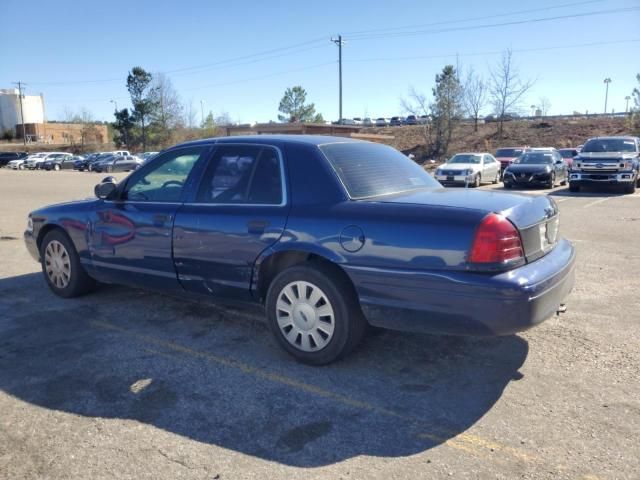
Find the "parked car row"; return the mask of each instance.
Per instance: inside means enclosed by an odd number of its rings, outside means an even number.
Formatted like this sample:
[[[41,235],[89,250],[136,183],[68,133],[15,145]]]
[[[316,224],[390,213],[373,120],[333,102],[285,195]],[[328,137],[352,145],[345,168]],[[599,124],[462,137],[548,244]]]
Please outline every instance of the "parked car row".
[[[391,118],[381,117],[375,118],[367,117],[363,118],[359,117],[355,117],[352,119],[343,118],[335,124],[369,127],[377,127],[396,126],[425,124],[429,121],[427,115],[418,116],[414,115],[410,115],[406,117],[400,116],[389,117]]]
[[[551,147],[533,148],[528,146],[499,148],[494,156],[485,152],[458,153],[437,168],[434,177],[444,185],[463,185],[477,187],[486,182],[498,183],[501,179],[506,189],[518,186],[554,188],[557,184],[564,185],[568,183],[571,191],[575,192],[585,185],[621,185],[627,193],[633,193],[640,184],[640,137],[597,137],[588,140],[582,147],[556,149]]]
[[[75,155],[65,152],[41,152],[29,154],[25,152],[0,152],[0,167],[5,166],[10,169],[19,170],[27,169],[32,170],[71,170],[105,172],[133,171],[155,156],[159,152],[145,152],[139,156],[131,155],[129,151],[122,150],[107,152],[97,152],[85,155]]]

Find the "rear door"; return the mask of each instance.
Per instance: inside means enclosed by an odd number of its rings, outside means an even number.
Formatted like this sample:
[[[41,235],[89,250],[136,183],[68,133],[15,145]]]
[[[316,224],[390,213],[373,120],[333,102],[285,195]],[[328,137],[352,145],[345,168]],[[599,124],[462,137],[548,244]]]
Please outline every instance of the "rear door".
[[[274,146],[249,144],[219,144],[214,152],[194,198],[184,204],[176,214],[173,245],[175,263],[179,279],[185,289],[223,299],[244,301],[251,299],[250,290],[254,262],[261,252],[276,242],[284,231],[289,208],[285,178],[285,161],[282,151]]]

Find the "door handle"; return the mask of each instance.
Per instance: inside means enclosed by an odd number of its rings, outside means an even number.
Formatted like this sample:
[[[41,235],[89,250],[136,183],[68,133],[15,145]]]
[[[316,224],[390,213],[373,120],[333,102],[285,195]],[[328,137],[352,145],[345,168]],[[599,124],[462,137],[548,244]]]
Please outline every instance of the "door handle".
[[[247,223],[248,231],[248,233],[255,234],[260,234],[264,233],[265,230],[269,223],[267,221],[263,220],[252,220]]]
[[[171,215],[161,214],[157,214],[153,216],[153,222],[154,226],[164,226],[165,223],[171,219]]]

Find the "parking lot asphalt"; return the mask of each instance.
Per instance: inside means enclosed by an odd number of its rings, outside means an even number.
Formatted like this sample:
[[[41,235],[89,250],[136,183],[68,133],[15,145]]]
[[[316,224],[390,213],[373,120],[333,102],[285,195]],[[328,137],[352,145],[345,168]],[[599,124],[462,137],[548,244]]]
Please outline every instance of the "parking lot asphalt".
[[[89,296],[65,301],[53,295],[20,239],[30,210],[46,204],[91,196],[100,175],[75,172],[0,171],[0,478],[86,479],[111,478],[267,479],[292,478],[330,479],[501,478],[634,479],[640,469],[640,194],[622,195],[612,191],[571,194],[565,187],[526,193],[553,195],[561,210],[561,234],[575,242],[578,252],[576,288],[567,301],[568,312],[522,334],[497,338],[463,338],[384,332],[371,336],[346,360],[316,369],[296,363],[275,344],[258,314],[123,287],[105,286]],[[489,190],[503,191],[500,186],[484,186]]]

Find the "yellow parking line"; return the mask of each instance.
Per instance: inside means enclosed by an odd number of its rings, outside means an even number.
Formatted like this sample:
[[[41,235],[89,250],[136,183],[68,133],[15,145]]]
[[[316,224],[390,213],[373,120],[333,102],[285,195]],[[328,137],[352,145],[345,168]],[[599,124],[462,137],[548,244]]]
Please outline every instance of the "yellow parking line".
[[[402,420],[418,426],[423,426],[428,423],[423,420],[359,400],[281,375],[269,372],[234,359],[195,350],[177,343],[160,339],[152,336],[136,333],[108,322],[94,320],[89,323],[95,327],[105,330],[117,332],[125,336],[181,354],[205,360],[216,364],[235,369],[247,374],[272,382],[286,385],[300,391],[328,399],[347,406]],[[505,456],[518,461],[528,463],[543,463],[542,459],[524,450],[504,445],[477,435],[464,432],[458,434],[441,430],[441,434],[429,433],[420,433],[417,438],[430,440],[484,459],[489,459],[497,463],[504,463]],[[173,355],[148,348],[144,349],[149,352],[175,359]],[[504,455],[491,455],[496,453]]]

